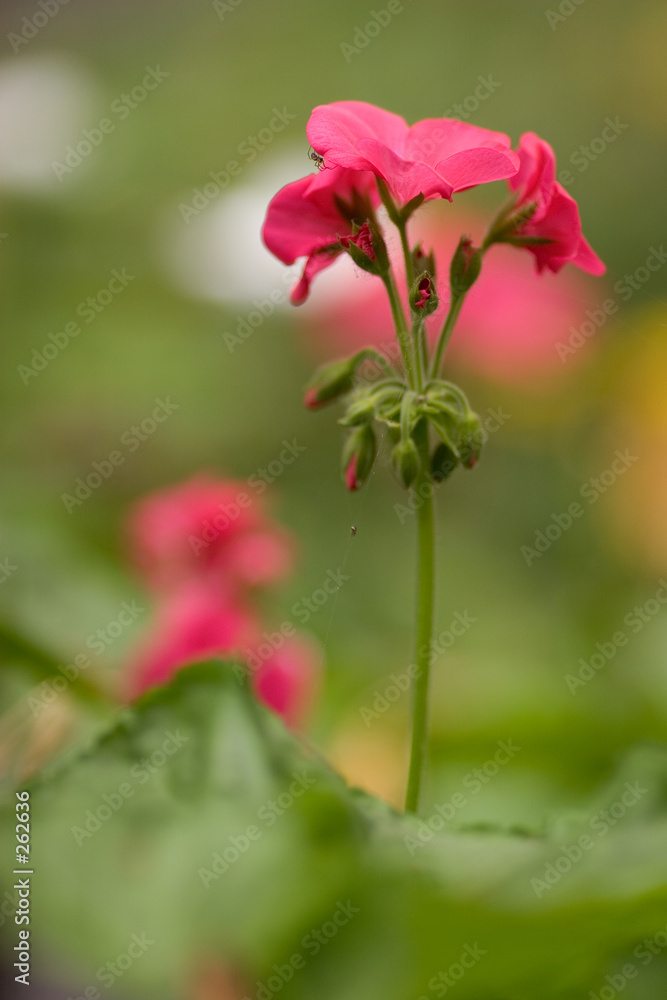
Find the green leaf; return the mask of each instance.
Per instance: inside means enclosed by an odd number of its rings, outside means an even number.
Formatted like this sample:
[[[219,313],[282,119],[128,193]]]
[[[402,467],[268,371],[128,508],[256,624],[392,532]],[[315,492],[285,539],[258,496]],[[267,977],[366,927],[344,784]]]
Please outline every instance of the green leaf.
[[[153,692],[123,714],[117,725],[91,748],[48,769],[31,787],[32,843],[32,933],[35,967],[48,967],[50,955],[74,968],[76,983],[99,985],[107,964],[127,952],[133,933],[152,942],[124,973],[119,989],[156,997],[185,996],[194,971],[213,960],[233,966],[246,984],[246,996],[257,997],[270,978],[282,975],[280,997],[363,1000],[435,997],[450,976],[459,1000],[574,1000],[604,986],[609,963],[664,927],[667,898],[667,756],[663,748],[646,748],[632,755],[589,813],[555,826],[543,836],[444,828],[439,812],[424,820],[399,815],[383,803],[348,787],[311,748],[302,744],[257,703],[231,664],[206,664],[182,670],[168,687]],[[566,869],[549,888],[536,893],[534,879],[542,880],[549,864]],[[615,819],[628,788],[645,789]],[[577,859],[575,846],[585,834],[594,841]],[[608,828],[602,834],[600,814],[611,808]]]

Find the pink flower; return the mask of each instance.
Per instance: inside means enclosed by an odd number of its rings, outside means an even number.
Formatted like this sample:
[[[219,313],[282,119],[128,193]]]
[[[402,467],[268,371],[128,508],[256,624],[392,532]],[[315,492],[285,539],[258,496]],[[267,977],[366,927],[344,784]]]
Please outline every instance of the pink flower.
[[[256,664],[255,650],[260,642],[260,618],[252,605],[253,587],[282,578],[291,567],[291,548],[283,531],[269,521],[249,485],[202,475],[142,499],[128,518],[132,553],[148,584],[157,594],[157,606],[153,621],[128,661],[124,676],[129,697],[134,698],[151,687],[166,683],[178,669],[188,664],[214,657],[245,659]],[[314,694],[317,671],[316,654],[304,639],[292,637],[260,666],[252,681],[258,697],[285,719],[290,726],[301,722]]]
[[[256,693],[260,700],[284,719],[288,726],[295,728],[303,723],[313,705],[320,673],[320,658],[318,649],[314,644],[296,636],[286,639],[284,645],[274,651],[270,657],[263,661],[257,671],[253,673],[253,685]]]
[[[453,193],[479,184],[512,177],[520,164],[507,135],[481,128],[454,119],[425,119],[410,127],[402,117],[367,103],[343,100],[314,108],[307,126],[308,139],[317,153],[324,158],[327,167],[336,166],[358,171],[369,171],[384,180],[399,203],[404,204],[421,194],[426,199],[441,197],[450,200]]]
[[[300,257],[307,258],[301,278],[291,293],[291,302],[296,305],[301,304],[308,296],[311,282],[317,273],[330,266],[342,251],[340,237],[353,237],[352,219],[360,223],[364,222],[373,207],[379,205],[380,199],[372,173],[334,168],[324,169],[287,185],[276,194],[269,205],[262,233],[267,248],[285,264],[292,264]],[[342,212],[345,205],[350,211]]]
[[[128,661],[125,676],[128,698],[134,699],[150,688],[167,683],[178,670],[187,665],[208,659],[233,656],[243,661],[245,652],[251,652],[259,643],[259,626],[253,615],[229,595],[223,596],[202,582],[190,582],[160,602],[150,631],[142,639]],[[315,697],[320,666],[317,647],[302,637],[291,636],[252,672],[252,684],[257,697],[292,727],[303,723]]]
[[[595,347],[594,337],[578,352],[559,355],[558,344],[567,346],[570,336],[591,321],[585,310],[596,306],[600,293],[590,288],[590,280],[579,271],[565,271],[557,281],[538,277],[529,254],[517,254],[513,247],[500,245],[486,253],[480,277],[468,293],[447,355],[450,368],[474,372],[495,382],[514,384],[540,391],[546,378],[554,379],[571,372],[571,365],[584,360]],[[394,338],[390,336],[392,317],[383,286],[368,275],[352,281],[347,270],[341,266],[341,273],[327,276],[316,302],[308,304],[301,316],[308,349],[319,359],[350,353],[366,346],[376,347],[393,361],[401,359]],[[433,204],[422,209],[411,223],[411,241],[421,240],[425,249],[433,248],[441,267],[436,289],[441,301],[436,312],[425,321],[431,343],[437,336],[449,306],[448,267],[461,233],[471,233],[477,246],[484,234],[485,219],[461,214],[448,205]],[[396,247],[395,268],[401,269],[400,248]]]
[[[129,697],[135,697],[152,687],[166,683],[177,670],[186,664],[212,657],[239,653],[244,646],[255,641],[258,630],[253,616],[229,594],[223,595],[200,581],[189,581],[172,594],[164,597],[160,603],[150,630],[139,643],[136,651],[129,659],[126,672]]]
[[[606,267],[583,237],[580,216],[576,202],[556,180],[556,164],[554,151],[550,145],[533,133],[525,133],[521,138],[519,146],[520,165],[519,170],[508,182],[511,190],[518,193],[517,208],[525,207],[536,201],[537,206],[533,216],[516,231],[518,236],[552,240],[551,242],[527,247],[535,257],[538,271],[542,272],[546,268],[556,273],[568,262],[594,275],[604,274]]]
[[[246,483],[200,475],[186,482],[148,496],[136,505],[128,520],[128,532],[133,560],[150,586],[159,590],[172,590],[185,581],[206,579],[213,585],[250,587],[270,583],[285,576],[292,564],[291,547],[284,532],[271,524],[265,516],[261,502]]]

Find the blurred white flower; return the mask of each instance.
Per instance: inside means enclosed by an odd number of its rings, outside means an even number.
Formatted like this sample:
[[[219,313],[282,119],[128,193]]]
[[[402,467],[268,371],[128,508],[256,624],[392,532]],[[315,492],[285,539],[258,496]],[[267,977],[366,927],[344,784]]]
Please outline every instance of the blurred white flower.
[[[0,62],[0,185],[28,191],[47,192],[62,188],[52,166],[54,161],[62,158],[67,145],[77,136],[90,120],[94,107],[94,86],[89,76],[66,55],[22,55]]]

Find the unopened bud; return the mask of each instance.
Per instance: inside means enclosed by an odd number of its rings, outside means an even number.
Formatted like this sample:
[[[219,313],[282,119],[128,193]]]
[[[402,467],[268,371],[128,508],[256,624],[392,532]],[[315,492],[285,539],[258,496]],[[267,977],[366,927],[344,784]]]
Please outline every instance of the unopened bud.
[[[436,272],[436,267],[434,254],[432,249],[427,255],[423,250],[420,243],[415,246],[411,253],[414,273],[419,275],[426,271],[434,279]]]
[[[453,299],[459,298],[470,289],[480,274],[482,262],[482,254],[480,249],[475,249],[470,238],[463,235],[460,240],[450,266],[450,284]]]
[[[420,315],[425,316],[431,315],[438,308],[438,298],[432,278],[427,272],[422,272],[415,281],[412,286],[409,297],[411,309]]]
[[[393,449],[392,456],[392,460],[396,471],[403,485],[407,488],[413,483],[419,471],[419,454],[412,438],[402,438]]]
[[[355,264],[363,269],[372,273],[378,273],[377,257],[373,243],[373,237],[369,225],[366,221],[354,236],[344,237],[339,241],[352,258]]]
[[[305,406],[312,409],[318,408],[330,402],[351,391],[353,384],[353,377],[357,362],[355,357],[330,364],[319,369],[307,387],[304,398]]]
[[[434,482],[441,483],[445,481],[456,469],[459,464],[459,458],[455,451],[448,445],[441,441],[434,450],[431,461],[431,475]]]
[[[343,453],[343,471],[346,485],[349,490],[354,491],[360,488],[369,476],[374,463],[376,450],[376,440],[374,431],[370,424],[364,424],[356,428],[350,435],[346,443]]]
[[[459,422],[459,439],[458,448],[463,466],[470,469],[476,465],[480,455],[485,436],[482,424],[478,416],[470,412]]]

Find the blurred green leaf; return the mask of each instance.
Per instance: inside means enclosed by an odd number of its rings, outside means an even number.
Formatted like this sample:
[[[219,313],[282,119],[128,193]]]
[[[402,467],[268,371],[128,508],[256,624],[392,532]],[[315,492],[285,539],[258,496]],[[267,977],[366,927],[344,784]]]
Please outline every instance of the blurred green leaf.
[[[151,996],[184,995],[193,974],[211,959],[231,965],[247,981],[247,996],[261,994],[258,984],[293,973],[280,987],[284,997],[404,998],[408,996],[440,996],[449,976],[461,1000],[576,998],[603,984],[609,963],[664,927],[667,898],[667,755],[662,747],[644,747],[630,756],[589,813],[556,823],[542,838],[501,831],[441,831],[438,812],[424,821],[399,815],[379,801],[348,787],[311,748],[303,745],[255,701],[230,664],[208,664],[182,670],[168,687],[150,693],[90,749],[52,767],[31,785],[33,865],[32,899],[39,956],[59,954],[70,968],[62,977],[78,986],[105,984],[117,956],[126,954],[134,936],[151,942],[124,973],[123,986]],[[550,864],[558,874],[552,886],[535,891]],[[585,833],[594,846],[576,849]]]

